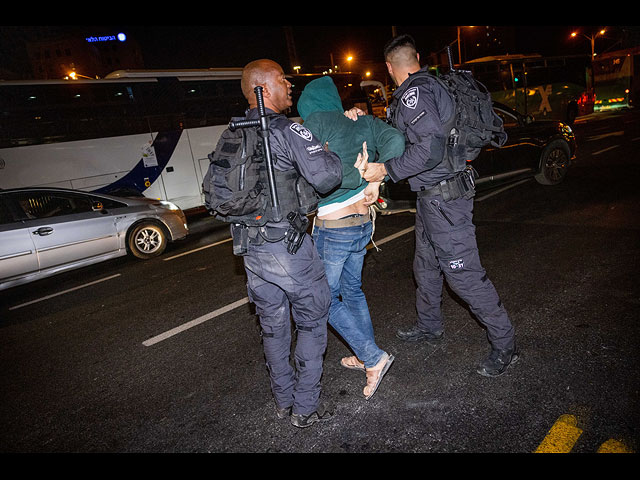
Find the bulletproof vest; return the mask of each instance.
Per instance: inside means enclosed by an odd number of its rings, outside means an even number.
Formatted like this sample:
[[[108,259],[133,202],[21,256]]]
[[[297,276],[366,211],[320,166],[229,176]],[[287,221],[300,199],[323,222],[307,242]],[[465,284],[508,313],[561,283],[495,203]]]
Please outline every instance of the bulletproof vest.
[[[203,182],[203,191],[205,198],[205,205],[214,216],[221,221],[249,226],[263,226],[273,221],[268,177],[261,137],[255,127],[232,129],[226,129],[222,134],[214,151],[209,156],[210,164]],[[274,170],[275,184],[281,212],[286,216],[290,211],[305,215],[312,213],[317,209],[318,197],[312,186],[294,169],[284,171]]]
[[[409,87],[435,81],[445,88],[454,103],[454,113],[445,126],[447,136],[445,148],[437,149],[443,152],[442,161],[452,173],[459,172],[465,169],[470,162],[477,158],[482,148],[490,144],[496,147],[500,147],[504,145],[507,139],[502,120],[494,111],[490,94],[484,85],[473,78],[471,71],[453,70],[438,77],[426,72],[417,72],[409,77],[405,90]],[[392,119],[395,109],[395,104],[390,112]]]

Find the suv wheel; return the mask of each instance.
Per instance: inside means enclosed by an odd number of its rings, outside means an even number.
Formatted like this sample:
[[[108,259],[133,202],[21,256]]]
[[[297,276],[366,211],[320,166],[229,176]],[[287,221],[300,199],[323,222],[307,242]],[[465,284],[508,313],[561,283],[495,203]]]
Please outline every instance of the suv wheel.
[[[541,157],[539,173],[535,177],[536,181],[544,185],[556,185],[563,181],[568,169],[570,162],[570,155],[569,148],[564,140],[556,139],[544,148]]]

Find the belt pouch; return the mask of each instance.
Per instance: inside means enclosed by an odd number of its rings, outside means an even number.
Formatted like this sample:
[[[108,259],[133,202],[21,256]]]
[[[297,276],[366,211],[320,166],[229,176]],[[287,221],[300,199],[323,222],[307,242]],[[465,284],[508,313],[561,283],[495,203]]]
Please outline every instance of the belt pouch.
[[[248,234],[249,230],[246,226],[234,224],[232,227],[233,249],[233,254],[237,256],[242,256],[247,254],[248,248],[249,239]]]

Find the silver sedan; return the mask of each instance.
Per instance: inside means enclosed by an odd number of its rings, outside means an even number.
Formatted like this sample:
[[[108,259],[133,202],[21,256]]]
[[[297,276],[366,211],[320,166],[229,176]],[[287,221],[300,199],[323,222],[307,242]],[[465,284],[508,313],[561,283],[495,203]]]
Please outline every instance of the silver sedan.
[[[144,197],[124,198],[73,190],[52,188],[17,188],[0,191],[0,290],[29,282],[65,271],[129,254],[141,259],[150,259],[163,253],[168,243],[185,237],[188,233],[186,217],[180,209],[171,203]]]

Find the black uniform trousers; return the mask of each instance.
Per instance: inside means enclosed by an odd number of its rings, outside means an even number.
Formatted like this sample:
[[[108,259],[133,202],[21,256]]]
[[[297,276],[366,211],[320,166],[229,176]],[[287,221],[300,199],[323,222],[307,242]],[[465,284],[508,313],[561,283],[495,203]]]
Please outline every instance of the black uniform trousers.
[[[296,254],[289,254],[283,241],[258,245],[250,245],[244,259],[249,299],[255,304],[261,327],[264,352],[272,390],[278,408],[292,407],[293,413],[307,415],[316,411],[320,401],[323,358],[327,344],[327,325],[331,296],[323,264],[310,236],[306,235],[302,244]],[[291,333],[291,317],[297,330],[296,344],[292,366],[291,357],[292,338]]]
[[[459,297],[468,304],[473,314],[486,327],[488,340],[494,349],[504,350],[513,348],[515,331],[495,288],[481,264],[475,234],[475,227],[472,221],[473,199],[460,198],[444,202],[441,195],[425,197],[418,196],[415,227],[416,249],[414,260],[414,274],[417,282],[416,303],[418,318],[417,324],[420,329],[434,333],[441,333],[444,329],[441,307],[443,283],[443,274],[448,284]]]

